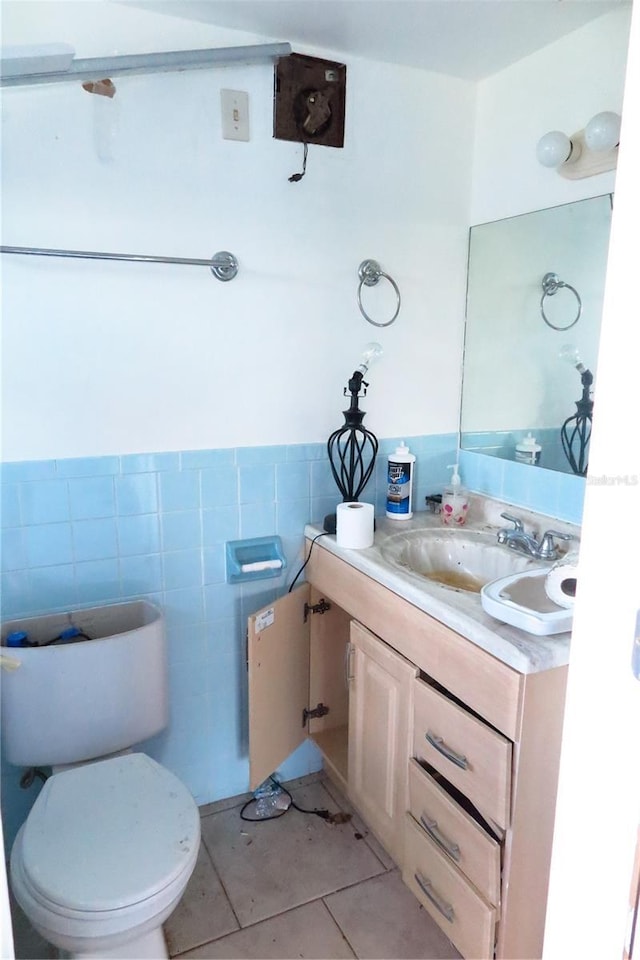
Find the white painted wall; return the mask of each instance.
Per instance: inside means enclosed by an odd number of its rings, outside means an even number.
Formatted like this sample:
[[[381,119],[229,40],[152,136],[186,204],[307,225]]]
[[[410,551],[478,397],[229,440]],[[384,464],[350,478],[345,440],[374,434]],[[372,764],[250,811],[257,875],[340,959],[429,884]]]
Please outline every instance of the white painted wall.
[[[577,181],[568,181],[538,163],[535,153],[536,142],[548,131],[558,129],[570,135],[583,128],[595,113],[605,110],[621,111],[631,8],[623,7],[592,22],[479,84],[474,153],[471,223],[478,224],[591,196],[596,196],[613,191],[615,174],[609,173]]]
[[[336,427],[344,403],[342,389],[368,341],[380,340],[386,356],[371,375],[366,422],[379,436],[449,432],[457,428],[471,157],[469,153],[475,94],[472,84],[408,69],[353,59],[349,62],[345,149],[310,147],[306,178],[294,185],[287,178],[301,167],[302,147],[272,139],[272,64],[117,79],[114,101],[88,95],[78,84],[11,89],[3,96],[3,244],[206,257],[221,249],[231,250],[241,262],[238,278],[222,285],[201,268],[3,257],[3,456],[7,460],[320,441]],[[77,56],[248,42],[246,36],[100,2],[28,4],[5,2],[4,42],[66,41],[76,45]],[[356,306],[357,267],[372,256],[397,280],[404,300],[398,321],[386,330],[365,323]],[[252,140],[247,144],[221,140],[219,101],[221,87],[248,91]],[[371,313],[384,320],[393,306],[388,289],[366,291]],[[433,149],[446,139],[449,151]]]
[[[120,79],[115,100],[91,97],[76,84],[3,91],[3,243],[204,257],[219,249],[232,249],[242,268],[235,281],[220,285],[206,269],[3,258],[3,457],[9,460],[322,440],[335,427],[344,383],[368,340],[379,339],[387,355],[374,371],[366,407],[369,426],[381,436],[446,432],[457,429],[467,225],[612,190],[613,173],[572,183],[539,166],[533,149],[540,134],[555,126],[572,133],[601,108],[620,109],[629,12],[621,8],[475,86],[440,76],[356,59],[349,62],[346,148],[311,148],[307,176],[297,185],[286,179],[301,167],[301,147],[273,140],[271,128],[272,66],[266,65]],[[5,0],[2,10],[4,43],[66,40],[83,56],[259,41],[258,37],[92,0],[46,3]],[[371,255],[400,283],[404,304],[396,325],[380,330],[365,323],[355,305],[358,263]],[[221,140],[218,90],[226,87],[249,91],[252,138],[247,144]],[[389,289],[366,291],[372,312],[382,318],[392,306]],[[473,194],[469,213],[470,165],[473,154]],[[471,150],[476,96],[476,141]]]

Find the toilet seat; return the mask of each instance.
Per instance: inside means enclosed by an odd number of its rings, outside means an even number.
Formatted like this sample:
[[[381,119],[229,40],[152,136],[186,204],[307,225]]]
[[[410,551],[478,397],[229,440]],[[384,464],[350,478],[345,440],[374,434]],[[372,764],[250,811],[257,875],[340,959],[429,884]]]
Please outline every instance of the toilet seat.
[[[129,915],[139,916],[156,909],[160,901],[171,901],[182,889],[195,864],[200,840],[200,823],[197,807],[190,793],[174,775],[144,754],[130,754],[56,773],[46,782],[16,840],[12,854],[12,872],[19,873],[24,888],[44,910],[67,920],[108,920],[119,928]]]

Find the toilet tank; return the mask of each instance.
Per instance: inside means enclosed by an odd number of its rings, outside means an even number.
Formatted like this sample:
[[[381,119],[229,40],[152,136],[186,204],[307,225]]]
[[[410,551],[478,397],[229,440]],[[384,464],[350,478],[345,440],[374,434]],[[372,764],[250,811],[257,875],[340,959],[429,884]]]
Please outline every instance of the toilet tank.
[[[168,724],[168,693],[166,643],[162,612],[150,602],[140,600],[66,613],[16,620],[2,625],[2,652],[8,668],[1,670],[1,719],[4,756],[10,763],[20,766],[45,766],[83,761],[123,750],[152,736]],[[70,626],[76,627],[91,639],[44,645]],[[6,636],[15,631],[25,631],[36,647],[6,647]]]

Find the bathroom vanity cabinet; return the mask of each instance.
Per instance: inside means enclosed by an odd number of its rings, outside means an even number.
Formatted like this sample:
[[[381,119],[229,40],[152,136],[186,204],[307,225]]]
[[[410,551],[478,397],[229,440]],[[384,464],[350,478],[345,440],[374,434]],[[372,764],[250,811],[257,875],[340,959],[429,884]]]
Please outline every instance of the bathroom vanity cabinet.
[[[308,735],[319,745],[327,772],[346,794],[402,872],[405,883],[465,957],[534,960],[542,950],[566,676],[566,666],[522,674],[318,544],[307,565],[308,582],[249,619],[248,647],[251,787],[256,788]]]

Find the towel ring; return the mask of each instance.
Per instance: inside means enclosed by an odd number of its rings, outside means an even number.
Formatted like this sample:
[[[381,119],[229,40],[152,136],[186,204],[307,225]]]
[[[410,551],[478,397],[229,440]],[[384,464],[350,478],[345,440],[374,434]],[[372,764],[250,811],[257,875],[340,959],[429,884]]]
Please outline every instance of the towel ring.
[[[372,259],[367,259],[361,263],[358,269],[358,274],[360,281],[357,292],[357,300],[359,309],[363,316],[368,322],[377,327],[386,327],[392,324],[397,317],[400,310],[401,302],[401,295],[397,284],[389,275],[382,271],[378,262]],[[391,319],[385,322],[376,322],[367,314],[363,306],[361,297],[363,286],[376,286],[381,277],[387,279],[395,291],[397,298],[397,307]]]
[[[546,324],[553,329],[562,331],[567,330],[574,326],[578,321],[581,315],[582,309],[582,301],[576,289],[570,285],[561,280],[557,274],[550,272],[544,275],[542,282],[542,286],[543,292],[540,303],[540,308],[542,317]],[[560,288],[565,288],[573,293],[577,301],[578,309],[575,317],[567,326],[558,326],[552,323],[545,314],[544,307],[544,301],[547,296],[554,296]]]

